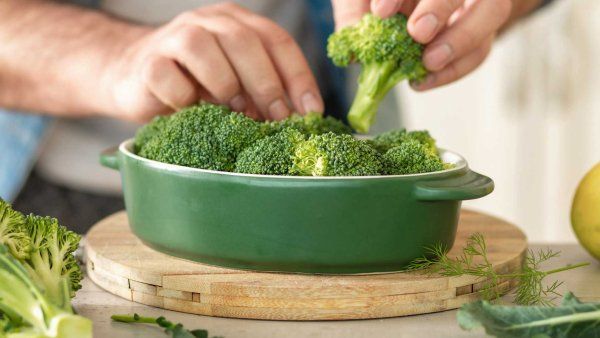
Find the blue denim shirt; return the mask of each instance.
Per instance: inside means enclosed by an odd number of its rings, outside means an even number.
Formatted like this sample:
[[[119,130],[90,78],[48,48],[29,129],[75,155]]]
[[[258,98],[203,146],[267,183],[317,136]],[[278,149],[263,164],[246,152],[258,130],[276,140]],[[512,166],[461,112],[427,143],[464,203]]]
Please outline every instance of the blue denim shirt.
[[[49,117],[39,115],[9,111],[0,109],[0,198],[12,202],[25,182],[34,164],[42,138],[51,120]],[[93,7],[98,4],[98,0],[75,0],[71,2],[81,5]]]

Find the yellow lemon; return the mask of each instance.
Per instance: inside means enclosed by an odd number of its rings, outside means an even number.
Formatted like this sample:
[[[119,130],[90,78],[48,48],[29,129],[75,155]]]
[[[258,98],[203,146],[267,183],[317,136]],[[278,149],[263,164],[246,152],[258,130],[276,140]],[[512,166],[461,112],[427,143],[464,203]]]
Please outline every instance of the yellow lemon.
[[[595,257],[600,260],[600,163],[599,163],[588,172],[578,186],[573,202],[571,213],[571,221],[573,229],[581,244]]]

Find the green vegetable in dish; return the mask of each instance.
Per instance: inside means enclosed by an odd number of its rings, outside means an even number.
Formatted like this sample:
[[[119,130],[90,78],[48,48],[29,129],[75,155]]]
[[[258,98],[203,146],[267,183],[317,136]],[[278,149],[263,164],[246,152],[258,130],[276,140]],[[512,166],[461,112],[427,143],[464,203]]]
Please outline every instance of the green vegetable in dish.
[[[407,132],[404,128],[399,130],[394,130],[382,133],[374,137],[372,141],[375,148],[382,153],[387,152],[390,148],[396,147],[409,140],[414,140],[425,146],[433,154],[437,155],[438,152],[435,139],[431,136],[429,132],[425,130],[418,130]]]
[[[156,116],[153,120],[139,128],[135,135],[134,144],[134,149],[136,153],[139,152],[143,145],[144,145],[151,139],[156,135],[166,126],[170,116]]]
[[[298,114],[294,114],[284,120],[267,122],[264,124],[267,134],[273,134],[287,128],[293,128],[306,135],[313,135],[324,134],[330,132],[337,134],[352,134],[352,129],[341,121],[338,120],[330,116],[324,117],[321,114],[310,112],[304,116]]]
[[[208,331],[203,329],[191,330],[187,330],[181,323],[176,324],[169,321],[164,317],[160,317],[156,318],[152,317],[143,317],[137,314],[131,315],[115,315],[111,316],[111,319],[118,322],[129,323],[137,323],[154,324],[164,329],[165,333],[174,338],[209,338]]]
[[[437,153],[433,153],[429,147],[415,140],[410,139],[393,148],[389,149],[383,156],[383,172],[387,175],[398,175],[424,173],[443,170],[445,168],[444,164]]]
[[[305,137],[300,131],[290,128],[286,128],[275,134],[258,141],[241,152],[237,159],[235,172],[253,174],[276,175],[289,175],[293,164],[293,156],[298,145],[305,141]]]
[[[238,154],[248,146],[265,136],[259,123],[239,113],[231,112],[227,107],[209,104],[202,104],[186,108],[172,115],[160,131],[146,142],[139,151],[139,155],[157,161],[184,166],[206,169],[226,171],[233,171]]]
[[[380,175],[382,167],[379,153],[366,142],[356,139],[350,135],[338,135],[330,132],[322,135],[312,135],[308,141],[304,142],[297,147],[294,156],[294,163],[291,172],[298,175],[307,176],[357,176]]]
[[[501,338],[560,337],[578,337],[583,338],[600,337],[600,303],[583,303],[571,293],[567,293],[564,297],[561,305],[556,307],[536,306],[513,306],[495,305],[485,301],[479,301],[463,305],[458,312],[457,317],[460,327],[466,330],[470,330],[480,327],[484,327],[487,334]]]
[[[439,158],[435,141],[427,131],[407,131],[403,129],[384,133],[371,140],[358,140],[350,134],[351,130],[340,121],[314,113],[303,116],[295,115],[281,121],[259,123],[248,118],[242,114],[230,111],[228,107],[205,103],[183,109],[169,117],[158,117],[138,130],[134,143],[135,151],[140,156],[166,163],[197,168],[243,173],[270,175],[328,176],[399,175],[437,171],[450,167]]]
[[[484,299],[490,300],[499,298],[505,290],[501,288],[500,283],[505,280],[518,280],[515,300],[516,304],[529,305],[539,305],[548,306],[552,305],[553,297],[558,296],[557,289],[563,282],[556,281],[548,286],[544,286],[543,280],[550,275],[588,265],[590,263],[581,263],[545,271],[541,270],[541,264],[559,255],[559,253],[551,250],[542,250],[537,253],[530,251],[526,258],[521,272],[504,274],[497,272],[489,261],[487,245],[484,237],[479,233],[474,233],[468,240],[459,257],[452,258],[447,255],[448,249],[440,244],[428,249],[430,255],[416,259],[408,265],[407,270],[422,270],[428,273],[436,273],[446,276],[472,276],[481,278],[485,281],[480,292]]]
[[[379,105],[388,92],[399,82],[405,80],[421,80],[428,74],[422,63],[423,46],[412,39],[406,28],[407,20],[405,16],[398,14],[390,18],[383,19],[371,14],[366,14],[357,24],[345,28],[331,35],[328,42],[328,55],[336,66],[345,67],[355,61],[360,63],[362,68],[358,83],[358,89],[347,119],[357,132],[366,133],[374,122]]]
[[[17,211],[13,210],[9,204],[0,199],[0,337],[30,337],[83,338],[92,336],[92,323],[88,319],[74,314],[70,301],[80,287],[82,272],[73,255],[81,237],[59,225],[56,219],[31,215],[26,217]]]

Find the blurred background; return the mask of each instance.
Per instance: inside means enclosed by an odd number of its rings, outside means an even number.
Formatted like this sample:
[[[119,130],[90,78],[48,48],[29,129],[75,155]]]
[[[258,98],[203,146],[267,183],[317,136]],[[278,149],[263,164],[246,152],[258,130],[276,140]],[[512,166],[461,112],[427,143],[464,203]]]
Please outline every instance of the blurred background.
[[[570,226],[570,214],[571,202],[578,183],[586,172],[600,160],[600,32],[600,0],[559,1],[515,25],[500,38],[487,61],[477,71],[455,84],[426,93],[416,93],[405,86],[398,89],[396,93],[402,109],[401,122],[407,129],[429,129],[442,147],[455,150],[465,156],[472,168],[492,177],[497,185],[495,191],[487,197],[476,201],[465,202],[465,206],[496,215],[519,225],[533,242],[575,242],[575,237]]]

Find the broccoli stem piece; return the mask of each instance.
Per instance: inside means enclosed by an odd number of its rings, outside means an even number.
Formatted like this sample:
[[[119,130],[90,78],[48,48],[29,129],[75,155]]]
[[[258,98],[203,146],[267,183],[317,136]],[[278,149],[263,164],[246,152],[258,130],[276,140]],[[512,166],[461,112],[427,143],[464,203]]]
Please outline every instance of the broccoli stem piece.
[[[358,89],[348,115],[348,120],[353,128],[360,133],[367,133],[374,122],[379,105],[389,91],[398,83],[406,78],[405,74],[399,69],[395,61],[389,61],[387,62],[363,64],[361,72],[358,81]]]
[[[118,322],[129,323],[136,323],[155,324],[164,329],[165,332],[174,338],[208,338],[208,331],[203,329],[191,330],[185,329],[181,323],[176,324],[168,320],[164,317],[152,318],[154,317],[143,317],[136,313],[133,315],[112,315],[111,319]]]
[[[118,322],[129,323],[138,323],[157,324],[157,318],[151,317],[147,317],[141,316],[136,313],[137,314],[131,315],[113,315],[112,314],[111,319]]]

